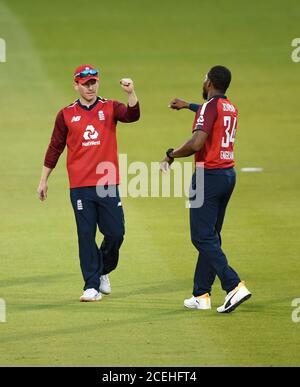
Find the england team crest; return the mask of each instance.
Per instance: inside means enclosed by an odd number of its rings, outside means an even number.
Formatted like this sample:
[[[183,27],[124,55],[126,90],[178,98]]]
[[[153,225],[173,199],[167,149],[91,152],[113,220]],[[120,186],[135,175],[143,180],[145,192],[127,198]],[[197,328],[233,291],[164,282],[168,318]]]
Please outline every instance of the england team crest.
[[[103,111],[101,110],[99,111],[98,112],[98,116],[100,121],[104,121],[105,120],[105,116]]]

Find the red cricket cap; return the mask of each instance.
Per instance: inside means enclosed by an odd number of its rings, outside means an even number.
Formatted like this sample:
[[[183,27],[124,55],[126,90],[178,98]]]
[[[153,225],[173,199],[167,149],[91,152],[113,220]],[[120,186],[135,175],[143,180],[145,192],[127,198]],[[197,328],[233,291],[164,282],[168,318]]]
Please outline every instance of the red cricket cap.
[[[74,81],[79,83],[82,84],[86,83],[87,82],[92,79],[99,80],[99,73],[97,69],[91,65],[85,64],[86,65],[82,65],[76,68],[73,75],[74,77]],[[97,71],[97,73],[84,76],[80,76],[79,74],[85,71],[88,71],[91,70]]]

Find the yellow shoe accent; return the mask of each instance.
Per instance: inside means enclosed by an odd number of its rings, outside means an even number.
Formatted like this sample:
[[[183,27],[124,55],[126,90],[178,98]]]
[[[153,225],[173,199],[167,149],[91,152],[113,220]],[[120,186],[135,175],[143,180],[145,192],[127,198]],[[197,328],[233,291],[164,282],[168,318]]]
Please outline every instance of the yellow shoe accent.
[[[209,298],[210,297],[208,293],[206,293],[200,296],[195,297],[198,299]]]
[[[209,293],[206,293],[200,296],[196,297],[197,299],[202,300],[206,303],[206,307],[211,308],[211,304],[210,297]]]
[[[240,281],[237,287],[233,289],[233,291],[237,291],[238,290],[242,287],[245,287],[245,281],[241,281],[241,283]]]

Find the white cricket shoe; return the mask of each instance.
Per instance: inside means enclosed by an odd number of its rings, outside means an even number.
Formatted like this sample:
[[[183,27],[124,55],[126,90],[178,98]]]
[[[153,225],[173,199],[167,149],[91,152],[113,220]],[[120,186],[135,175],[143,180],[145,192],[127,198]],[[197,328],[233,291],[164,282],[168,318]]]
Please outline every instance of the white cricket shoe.
[[[184,305],[186,308],[193,309],[197,309],[206,310],[211,309],[211,302],[210,297],[208,293],[206,293],[202,295],[197,297],[193,296],[189,299],[185,299],[184,301]]]
[[[100,292],[99,292],[93,288],[89,288],[91,289],[86,289],[83,293],[83,294],[80,298],[80,302],[93,302],[101,300],[102,297]]]
[[[100,292],[106,295],[109,295],[111,292],[111,288],[110,281],[108,275],[102,275],[100,278]]]
[[[246,287],[244,283],[245,282],[240,282],[237,287],[227,294],[223,305],[217,308],[217,312],[222,313],[229,313],[236,309],[239,305],[250,298],[252,294],[250,292]]]

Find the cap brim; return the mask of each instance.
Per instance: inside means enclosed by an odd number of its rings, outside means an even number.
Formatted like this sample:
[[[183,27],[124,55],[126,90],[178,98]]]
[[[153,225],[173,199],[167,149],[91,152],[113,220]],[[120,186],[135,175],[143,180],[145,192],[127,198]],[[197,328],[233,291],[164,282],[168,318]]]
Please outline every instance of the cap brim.
[[[88,81],[93,79],[99,81],[99,77],[97,76],[90,76],[82,78],[79,77],[75,78],[75,82],[77,82],[81,84],[84,84],[88,82]]]

